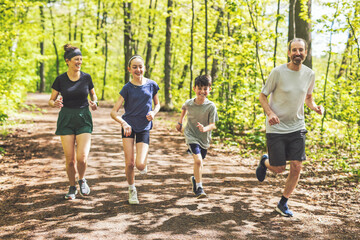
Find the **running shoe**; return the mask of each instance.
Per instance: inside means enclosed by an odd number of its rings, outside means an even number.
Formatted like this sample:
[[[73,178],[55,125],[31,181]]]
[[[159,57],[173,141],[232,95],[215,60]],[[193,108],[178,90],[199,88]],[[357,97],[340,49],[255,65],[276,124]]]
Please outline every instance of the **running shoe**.
[[[80,193],[82,196],[86,196],[90,194],[90,189],[85,178],[82,179],[78,181],[78,182],[80,189]]]
[[[261,158],[259,162],[259,164],[256,170],[256,176],[258,180],[258,181],[263,182],[266,176],[267,167],[265,166],[264,162],[267,158],[268,160],[268,155],[264,154]]]
[[[206,196],[206,193],[204,191],[202,187],[198,187],[195,193],[195,194],[198,199],[203,198],[207,197]]]
[[[191,176],[190,180],[192,184],[192,190],[195,195],[196,193],[196,181],[194,176]]]
[[[70,186],[69,189],[68,193],[66,194],[64,198],[67,200],[74,200],[76,197],[77,191],[76,186]]]
[[[128,199],[129,204],[139,204],[139,202],[137,196],[137,191],[136,189],[130,190],[129,188],[129,201]]]
[[[293,216],[293,212],[289,210],[288,206],[286,205],[288,204],[283,205],[279,203],[281,202],[279,202],[276,208],[274,209],[283,216],[287,217],[291,217]]]
[[[138,172],[143,175],[146,174],[147,174],[147,164],[144,169],[140,171]]]

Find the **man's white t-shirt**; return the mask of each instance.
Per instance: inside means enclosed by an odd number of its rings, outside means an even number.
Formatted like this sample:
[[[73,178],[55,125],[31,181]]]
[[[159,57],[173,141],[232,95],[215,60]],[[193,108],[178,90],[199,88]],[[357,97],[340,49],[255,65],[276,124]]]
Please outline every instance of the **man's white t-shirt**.
[[[294,132],[300,130],[305,129],[304,110],[304,103],[307,94],[311,94],[313,91],[315,83],[315,72],[308,67],[302,64],[300,71],[294,71],[288,68],[286,63],[273,69],[268,78],[261,92],[265,95],[270,97],[269,104],[272,110],[278,117],[280,121],[280,124],[270,125],[268,122],[268,116],[266,116],[266,133],[280,133],[282,134]]]

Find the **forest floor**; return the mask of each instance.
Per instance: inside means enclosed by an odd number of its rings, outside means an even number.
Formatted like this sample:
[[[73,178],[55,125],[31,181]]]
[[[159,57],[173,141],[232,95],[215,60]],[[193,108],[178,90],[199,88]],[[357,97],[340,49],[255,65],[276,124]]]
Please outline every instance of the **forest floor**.
[[[294,218],[281,217],[274,209],[282,193],[287,173],[277,175],[270,173],[262,184],[257,181],[255,174],[259,156],[251,158],[241,158],[236,149],[219,144],[213,144],[204,165],[203,184],[208,197],[203,199],[194,198],[189,179],[192,174],[192,158],[187,153],[183,135],[174,130],[178,113],[161,113],[157,116],[151,136],[148,171],[148,175],[140,175],[136,170],[136,183],[140,205],[129,205],[127,201],[128,193],[124,170],[124,154],[122,148],[119,125],[110,118],[111,104],[105,103],[93,113],[94,127],[91,150],[86,177],[91,188],[91,194],[87,197],[78,196],[75,200],[67,201],[63,198],[68,189],[63,153],[59,137],[54,135],[58,110],[47,107],[48,94],[29,94],[28,102],[32,107],[11,118],[21,120],[21,124],[14,125],[8,135],[0,140],[0,146],[5,150],[0,158],[0,239],[180,239],[360,239],[360,190],[359,180],[348,174],[335,170],[326,163],[321,164],[309,159],[304,166],[300,181],[289,202],[290,209],[295,213]]]

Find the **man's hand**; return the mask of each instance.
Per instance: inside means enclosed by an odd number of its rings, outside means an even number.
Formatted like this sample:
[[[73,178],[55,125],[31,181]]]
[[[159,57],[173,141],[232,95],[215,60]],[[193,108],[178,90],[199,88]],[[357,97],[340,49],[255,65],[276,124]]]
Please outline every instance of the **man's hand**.
[[[268,116],[268,121],[270,125],[272,125],[279,124],[280,122],[279,118],[278,117],[275,113],[273,113]]]

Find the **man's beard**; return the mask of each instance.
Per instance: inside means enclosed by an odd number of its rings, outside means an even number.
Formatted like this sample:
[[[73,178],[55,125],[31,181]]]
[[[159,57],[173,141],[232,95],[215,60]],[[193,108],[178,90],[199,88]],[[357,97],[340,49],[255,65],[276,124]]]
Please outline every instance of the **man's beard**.
[[[303,57],[301,56],[295,56],[292,58],[292,62],[296,65],[300,65],[303,61]]]

